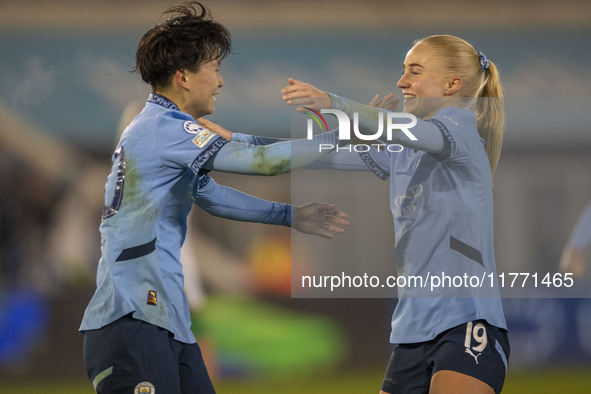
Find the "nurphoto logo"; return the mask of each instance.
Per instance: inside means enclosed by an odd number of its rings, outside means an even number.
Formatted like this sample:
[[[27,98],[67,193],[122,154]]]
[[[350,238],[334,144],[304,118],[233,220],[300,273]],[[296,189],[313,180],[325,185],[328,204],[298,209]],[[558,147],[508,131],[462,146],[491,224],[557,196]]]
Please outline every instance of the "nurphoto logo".
[[[411,141],[417,141],[417,137],[408,130],[417,125],[417,117],[412,114],[404,112],[387,112],[386,125],[386,140],[392,140],[392,131],[402,131]],[[331,114],[337,117],[339,124],[339,140],[351,140],[351,121],[346,113],[337,109],[321,109],[319,113],[311,108],[303,107],[312,113],[308,113],[318,124],[323,131],[322,125],[328,129],[326,122],[322,114]],[[355,112],[353,115],[353,131],[356,137],[363,141],[374,141],[381,137],[384,130],[384,112],[380,111],[378,114],[378,130],[373,134],[362,134],[359,130],[359,113]],[[314,136],[312,119],[308,119],[307,137],[310,141]],[[395,123],[393,119],[410,119],[410,122],[400,123]]]
[[[384,122],[386,131],[386,140],[392,140],[393,132],[402,131],[411,141],[418,141],[409,129],[417,125],[417,119],[415,115],[409,113],[395,112],[386,112],[386,123],[384,120],[384,112],[378,111],[377,130],[374,134],[362,134],[359,129],[359,113],[355,112],[353,118],[353,127],[351,127],[351,121],[349,117],[345,112],[334,109],[321,109],[320,112],[310,108],[303,107],[310,112],[305,113],[312,118],[307,120],[307,139],[312,140],[314,134],[313,129],[314,125],[314,121],[320,126],[321,132],[328,129],[327,123],[322,114],[331,114],[337,117],[338,123],[339,141],[351,140],[351,129],[359,140],[366,141],[376,141],[382,137],[384,130]],[[355,151],[364,152],[370,150],[369,145],[360,144],[356,144]],[[386,148],[388,151],[395,152],[402,150],[401,145],[393,144]],[[319,150],[336,148],[330,144],[320,144]],[[401,119],[405,123],[399,123]],[[395,147],[392,151],[390,147]]]

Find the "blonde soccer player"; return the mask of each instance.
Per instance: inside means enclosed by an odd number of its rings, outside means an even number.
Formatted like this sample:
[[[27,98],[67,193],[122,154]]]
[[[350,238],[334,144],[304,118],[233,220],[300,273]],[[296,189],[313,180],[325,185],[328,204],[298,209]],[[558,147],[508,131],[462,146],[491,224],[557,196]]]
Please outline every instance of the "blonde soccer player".
[[[390,198],[395,227],[395,256],[398,274],[422,276],[446,274],[450,277],[478,276],[492,279],[483,288],[467,286],[460,289],[440,285],[430,294],[420,289],[405,289],[399,293],[399,301],[392,317],[391,341],[394,347],[380,393],[484,394],[500,392],[504,382],[510,350],[505,319],[497,286],[493,239],[493,174],[500,156],[504,126],[503,94],[497,66],[464,40],[450,35],[437,35],[418,40],[407,53],[403,65],[403,74],[396,84],[402,90],[404,111],[415,115],[418,123],[410,130],[416,141],[401,132],[394,132],[390,139],[380,138],[383,144],[400,144],[404,149],[392,152],[374,147],[359,164],[369,164],[376,174],[390,178]],[[320,90],[305,82],[291,79],[282,91],[283,98],[289,105],[316,109],[330,108],[345,111],[351,120],[357,112],[360,131],[372,134],[376,132],[380,108],[361,104]]]

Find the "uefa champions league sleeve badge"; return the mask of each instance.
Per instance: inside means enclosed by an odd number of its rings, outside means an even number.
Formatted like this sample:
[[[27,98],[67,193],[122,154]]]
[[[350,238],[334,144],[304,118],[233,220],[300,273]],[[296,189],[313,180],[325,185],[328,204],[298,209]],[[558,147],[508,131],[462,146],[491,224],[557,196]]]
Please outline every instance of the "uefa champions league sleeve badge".
[[[206,146],[209,141],[217,135],[216,134],[193,121],[187,121],[183,123],[183,128],[186,132],[195,136],[192,141],[197,147],[202,148]]]
[[[200,125],[193,121],[185,121],[183,124],[183,128],[187,133],[192,134],[197,134],[202,131],[205,130],[204,127],[200,126]]]

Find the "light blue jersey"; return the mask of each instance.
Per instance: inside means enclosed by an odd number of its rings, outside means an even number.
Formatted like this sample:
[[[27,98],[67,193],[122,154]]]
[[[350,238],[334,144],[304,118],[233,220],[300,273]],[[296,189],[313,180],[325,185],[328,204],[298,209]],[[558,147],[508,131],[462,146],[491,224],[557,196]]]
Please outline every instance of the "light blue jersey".
[[[395,153],[374,149],[361,157],[362,161],[382,179],[390,177],[390,205],[394,220],[395,236],[395,259],[398,275],[421,277],[428,280],[434,276],[462,279],[463,286],[466,277],[478,277],[480,282],[473,281],[466,286],[455,287],[454,282],[442,283],[438,288],[409,286],[400,291],[398,304],[392,318],[391,343],[413,343],[431,340],[443,331],[469,321],[482,319],[499,328],[507,329],[500,298],[494,254],[493,225],[493,189],[491,171],[483,140],[478,134],[475,115],[470,111],[454,107],[441,108],[429,121],[418,120],[417,126],[411,130],[419,141],[410,141],[399,132],[391,142],[406,146],[402,151]],[[370,113],[378,110],[332,94],[333,108],[345,111],[351,116],[353,112],[360,112],[360,119],[372,117]],[[368,130],[375,130],[375,124],[370,124]]]
[[[392,319],[391,343],[410,343],[430,340],[443,331],[468,321],[483,319],[500,328],[507,328],[497,287],[491,288],[489,277],[496,285],[496,268],[494,255],[493,226],[493,189],[490,165],[485,152],[484,143],[476,130],[476,118],[472,112],[456,108],[442,108],[428,122],[435,123],[450,143],[450,156],[442,161],[427,152],[408,149],[392,155],[389,170],[391,177],[391,209],[393,213],[396,239],[395,256],[398,274],[427,276],[432,275],[447,276],[451,278],[477,277],[485,281],[482,288],[474,282],[465,287],[455,287],[451,282],[433,290],[429,288],[435,294],[427,294],[428,298],[419,298],[423,290],[406,296],[403,291]]]
[[[166,329],[173,333],[176,340],[186,343],[194,343],[195,339],[190,329],[191,320],[187,298],[185,294],[180,253],[187,229],[187,216],[194,203],[212,214],[228,218],[290,226],[292,210],[290,205],[262,200],[216,184],[203,167],[228,141],[198,125],[191,116],[180,111],[174,103],[159,95],[152,94],[143,110],[125,130],[113,156],[113,166],[105,188],[105,206],[100,227],[102,256],[99,262],[97,277],[97,289],[85,312],[80,331],[98,329],[130,313],[135,318]]]
[[[475,115],[470,111],[453,107],[444,107],[427,121],[419,120],[412,132],[419,140],[411,141],[399,133],[389,142],[406,146],[399,153],[377,148],[358,154],[345,150],[324,156],[308,167],[313,169],[370,170],[382,179],[390,179],[390,205],[394,220],[395,234],[395,258],[398,275],[420,277],[427,281],[427,287],[408,286],[399,293],[399,301],[392,318],[391,343],[415,343],[431,340],[443,331],[469,321],[483,319],[497,328],[507,329],[499,292],[494,254],[493,225],[493,187],[490,166],[485,150],[484,141],[478,134]],[[333,108],[346,112],[351,117],[354,112],[359,113],[360,127],[375,132],[378,108],[371,107],[331,94]],[[263,145],[274,143],[278,140],[235,133],[231,140]],[[430,285],[438,282],[428,280],[434,276],[451,280],[432,289]],[[478,278],[479,282],[468,282],[465,278]]]

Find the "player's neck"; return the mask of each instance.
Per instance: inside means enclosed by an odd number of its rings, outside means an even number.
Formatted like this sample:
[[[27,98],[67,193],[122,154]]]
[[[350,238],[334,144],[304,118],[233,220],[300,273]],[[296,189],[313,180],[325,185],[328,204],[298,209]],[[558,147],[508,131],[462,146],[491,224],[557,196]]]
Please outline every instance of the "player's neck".
[[[195,114],[191,111],[188,98],[186,96],[186,91],[176,88],[172,87],[167,89],[158,89],[153,92],[166,98],[174,103],[179,109],[179,110],[188,114],[192,115],[195,119],[199,117],[199,114]]]

